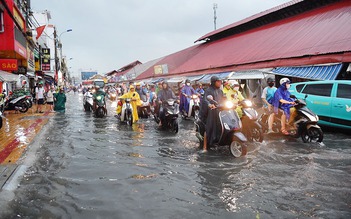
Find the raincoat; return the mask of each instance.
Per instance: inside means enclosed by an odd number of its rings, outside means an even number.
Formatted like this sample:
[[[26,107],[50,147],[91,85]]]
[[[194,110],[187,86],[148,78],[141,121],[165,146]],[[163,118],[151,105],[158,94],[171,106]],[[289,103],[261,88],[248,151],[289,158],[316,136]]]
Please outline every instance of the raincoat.
[[[124,99],[122,98],[127,98],[136,99],[134,102],[132,99],[131,103],[133,110],[133,123],[134,123],[139,120],[137,107],[142,105],[139,94],[135,91],[134,92],[128,91],[130,92],[126,93],[119,97],[119,98]],[[116,111],[117,114],[121,114],[122,108],[122,106],[120,105],[118,105]],[[125,100],[122,100],[122,104],[124,101]]]
[[[224,93],[227,99],[228,100],[232,101],[237,107],[236,106],[235,110],[238,114],[240,118],[241,118],[243,114],[242,112],[242,108],[241,106],[237,106],[240,100],[241,101],[245,99],[240,91],[237,91],[231,88],[227,89],[225,86],[223,89],[223,93]]]
[[[203,122],[205,122],[205,127],[208,145],[208,146],[212,146],[213,144],[218,142],[219,139],[221,134],[221,130],[219,127],[221,126],[219,116],[219,111],[216,109],[212,110],[207,106],[211,104],[207,99],[207,95],[212,95],[214,100],[220,103],[224,100],[224,96],[223,92],[220,88],[216,88],[213,84],[210,87],[205,90],[203,101],[201,105],[200,113],[200,117]]]
[[[195,90],[190,86],[186,85],[182,88],[181,92],[180,103],[180,110],[185,110],[187,114],[189,112],[189,108],[190,100],[191,95],[196,94]],[[185,96],[186,95],[188,96]]]
[[[65,111],[66,96],[64,92],[60,92],[52,94],[54,95],[54,111],[59,112],[60,112],[64,113]]]
[[[294,102],[294,99],[290,98],[290,93],[286,87],[286,82],[285,82],[277,89],[274,95],[273,103],[274,109],[274,113],[277,114],[278,114],[278,110],[279,108],[283,110],[286,116],[286,119],[289,120],[290,118],[290,109],[293,105],[294,104],[289,104],[281,103],[280,100],[282,99],[286,100],[290,102]]]

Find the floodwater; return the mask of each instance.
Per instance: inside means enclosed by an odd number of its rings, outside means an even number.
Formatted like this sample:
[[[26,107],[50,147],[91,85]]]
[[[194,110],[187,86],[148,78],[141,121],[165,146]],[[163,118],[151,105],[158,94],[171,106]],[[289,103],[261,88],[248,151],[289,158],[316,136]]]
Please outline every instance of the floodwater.
[[[105,118],[96,118],[82,110],[82,94],[68,93],[67,113],[55,115],[49,123],[43,138],[36,142],[40,147],[36,154],[36,161],[19,180],[19,188],[15,190],[15,197],[0,214],[1,218],[351,218],[351,156],[350,135],[329,132],[325,133],[324,144],[305,144],[299,139],[276,136],[259,144],[249,145],[247,157],[233,158],[225,148],[204,154],[197,149],[198,142],[195,136],[193,121],[180,121],[180,130],[178,134],[158,130],[153,119],[143,119],[131,127],[119,123],[114,116],[114,106],[109,106],[109,115]]]

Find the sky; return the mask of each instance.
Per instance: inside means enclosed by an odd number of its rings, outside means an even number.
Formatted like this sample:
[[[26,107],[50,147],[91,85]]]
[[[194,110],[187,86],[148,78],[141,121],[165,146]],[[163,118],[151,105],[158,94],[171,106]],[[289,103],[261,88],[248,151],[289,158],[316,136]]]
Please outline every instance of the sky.
[[[71,76],[79,76],[81,71],[97,71],[100,75],[117,69],[137,60],[143,63],[166,56],[194,45],[195,41],[202,36],[214,30],[214,4],[217,4],[216,13],[216,25],[218,29],[258,13],[287,2],[287,0],[159,0],[41,0],[31,0],[32,11],[38,12],[46,10],[50,11],[51,17],[50,23],[56,26],[59,35],[69,29],[73,31],[62,34],[60,38],[63,46],[63,53],[67,58]]]

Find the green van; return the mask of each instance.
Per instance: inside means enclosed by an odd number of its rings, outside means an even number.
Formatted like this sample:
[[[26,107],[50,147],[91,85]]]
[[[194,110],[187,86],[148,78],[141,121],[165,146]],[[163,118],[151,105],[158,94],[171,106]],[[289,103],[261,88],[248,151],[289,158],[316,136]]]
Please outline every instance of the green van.
[[[305,99],[307,94],[306,102],[308,107],[319,116],[319,124],[323,125],[336,127],[341,128],[351,129],[351,80],[329,80],[325,81],[314,81],[294,83],[291,86],[289,90],[291,94],[295,95],[299,99]]]

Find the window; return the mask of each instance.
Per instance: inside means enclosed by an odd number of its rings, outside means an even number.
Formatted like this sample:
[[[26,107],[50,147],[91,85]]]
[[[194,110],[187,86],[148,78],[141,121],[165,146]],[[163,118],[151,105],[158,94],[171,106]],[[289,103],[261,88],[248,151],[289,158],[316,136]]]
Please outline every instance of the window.
[[[351,85],[347,84],[338,84],[338,87],[336,96],[339,98],[344,98],[351,99]]]
[[[0,33],[4,32],[4,14],[2,10],[0,10]]]
[[[303,89],[302,93],[314,95],[323,96],[329,97],[331,95],[331,91],[333,86],[333,84],[309,84]]]
[[[301,84],[296,86],[296,91],[300,93],[301,93],[301,91],[305,84]]]

